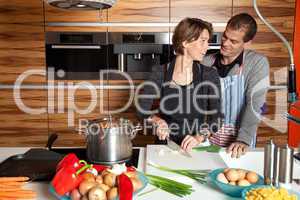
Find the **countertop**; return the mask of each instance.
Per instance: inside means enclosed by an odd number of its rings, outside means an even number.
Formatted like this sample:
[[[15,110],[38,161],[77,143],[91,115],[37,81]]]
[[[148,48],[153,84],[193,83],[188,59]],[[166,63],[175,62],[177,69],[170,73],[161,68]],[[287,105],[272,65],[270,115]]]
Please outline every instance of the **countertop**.
[[[185,167],[191,169],[207,169],[207,167],[217,168],[226,167],[239,167],[255,171],[262,175],[263,167],[263,149],[255,149],[250,151],[243,157],[239,159],[231,159],[229,155],[223,150],[219,153],[196,152],[192,152],[193,159],[187,160],[187,158],[182,158],[181,155],[175,154],[167,154],[169,153],[165,146],[159,145],[148,145],[148,149],[142,148],[141,149],[139,160],[138,170],[146,172],[150,174],[161,175],[167,177],[193,185],[195,191],[191,195],[184,198],[178,198],[175,196],[161,190],[157,190],[141,196],[138,196],[134,199],[143,200],[170,199],[174,200],[179,199],[198,199],[201,195],[201,199],[218,200],[225,199],[223,200],[237,199],[239,198],[232,198],[207,185],[201,185],[187,178],[172,174],[160,171],[146,165],[146,162],[155,162],[155,164],[168,165],[168,167],[175,168]],[[48,182],[31,182],[26,187],[30,188],[37,192],[38,196],[37,200],[55,200],[55,198],[48,193]],[[0,162],[12,155],[24,153],[31,148],[0,148]],[[300,178],[300,164],[295,162],[294,167],[294,178]],[[149,185],[140,193],[149,191],[153,189],[153,186]],[[294,189],[300,190],[299,185],[293,184]],[[248,164],[252,162],[254,163],[252,165]],[[156,152],[157,149],[161,152]],[[162,155],[161,151],[165,152]]]

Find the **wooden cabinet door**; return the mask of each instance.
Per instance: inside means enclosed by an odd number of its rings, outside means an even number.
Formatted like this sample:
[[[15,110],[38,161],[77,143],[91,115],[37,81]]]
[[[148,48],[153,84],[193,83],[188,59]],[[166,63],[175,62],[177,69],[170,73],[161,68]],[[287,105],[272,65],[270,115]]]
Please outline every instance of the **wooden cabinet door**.
[[[45,70],[45,64],[44,31],[43,4],[43,0],[29,0],[25,1],[21,0],[11,0],[9,1],[0,1],[0,73],[1,75],[0,84],[13,84],[19,76],[22,73],[28,70]],[[46,76],[32,75],[25,79],[24,83],[40,83],[46,81]]]
[[[158,0],[154,1],[144,0],[130,0],[124,1],[120,0],[116,2],[116,3],[112,8],[108,9],[108,21],[111,22],[125,22],[123,23],[130,22],[169,22],[169,1],[167,0]]]
[[[46,90],[32,89],[22,89],[20,92],[20,97],[14,97],[14,93],[12,89],[0,89],[0,146],[20,147],[21,146],[45,146],[47,141],[48,135],[47,103],[46,95],[47,95]],[[24,106],[21,106],[22,102],[28,109],[34,109],[32,112],[26,113],[30,110],[24,110]],[[41,112],[39,114],[38,108]],[[15,102],[19,102],[18,104]]]
[[[232,10],[232,0],[221,0],[223,1],[217,0],[206,1],[198,0],[171,0],[171,22],[175,22],[176,23],[180,21],[184,18],[187,17],[191,17],[200,18],[209,22],[214,23],[226,23],[231,16]],[[222,30],[225,28],[223,27],[218,27],[217,26],[218,30]]]

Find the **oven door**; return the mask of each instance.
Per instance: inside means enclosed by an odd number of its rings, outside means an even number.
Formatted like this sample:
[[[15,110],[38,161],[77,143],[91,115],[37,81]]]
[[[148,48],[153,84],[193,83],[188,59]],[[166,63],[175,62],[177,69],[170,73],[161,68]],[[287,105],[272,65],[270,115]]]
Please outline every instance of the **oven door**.
[[[118,69],[117,60],[117,55],[113,54],[113,45],[70,45],[52,44],[46,46],[46,60],[47,68],[54,68],[55,74],[55,79],[78,80],[80,79],[84,80],[91,79],[98,79],[100,70],[107,69]]]

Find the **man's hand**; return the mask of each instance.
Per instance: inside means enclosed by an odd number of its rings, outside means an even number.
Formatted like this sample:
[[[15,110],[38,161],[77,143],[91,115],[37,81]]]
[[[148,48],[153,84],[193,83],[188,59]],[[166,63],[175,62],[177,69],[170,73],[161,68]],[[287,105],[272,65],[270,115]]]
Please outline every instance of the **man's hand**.
[[[228,152],[226,153],[231,153],[231,157],[234,158],[239,158],[240,156],[245,154],[248,148],[248,145],[242,142],[235,142],[233,143],[228,147],[226,151]]]
[[[205,136],[196,136],[186,135],[181,144],[181,148],[186,151],[191,151],[193,147],[197,146],[202,142],[203,142],[205,138],[203,137]]]

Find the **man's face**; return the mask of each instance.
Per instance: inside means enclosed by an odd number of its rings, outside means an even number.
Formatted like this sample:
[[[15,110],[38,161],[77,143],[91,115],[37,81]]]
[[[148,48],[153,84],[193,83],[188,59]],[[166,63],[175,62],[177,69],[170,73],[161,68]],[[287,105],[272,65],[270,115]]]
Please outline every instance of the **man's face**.
[[[246,43],[243,40],[243,39],[245,35],[245,31],[244,29],[234,30],[227,27],[224,33],[223,34],[221,41],[221,48],[220,53],[225,57],[233,57],[238,55],[242,52],[244,48]]]

